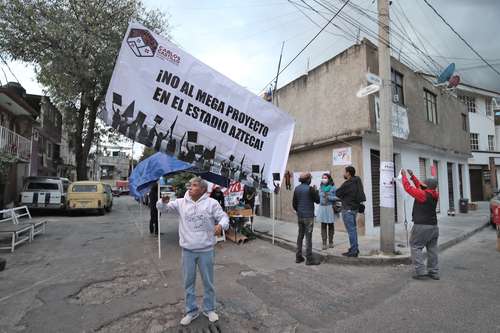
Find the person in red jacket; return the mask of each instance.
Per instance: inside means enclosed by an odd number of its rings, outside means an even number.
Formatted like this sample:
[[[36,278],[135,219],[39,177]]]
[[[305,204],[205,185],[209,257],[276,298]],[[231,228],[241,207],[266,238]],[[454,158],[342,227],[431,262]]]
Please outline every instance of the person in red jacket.
[[[405,191],[415,199],[414,202],[412,214],[414,225],[411,232],[410,242],[412,262],[415,268],[415,273],[414,278],[419,280],[429,278],[436,280],[440,280],[438,264],[438,244],[439,230],[437,223],[436,209],[439,197],[437,189],[437,180],[433,178],[429,178],[422,182],[418,180],[411,170],[407,170],[414,185],[413,187],[406,175],[404,168],[401,172],[402,176],[402,181]],[[427,270],[425,266],[425,258],[422,251],[424,247],[427,249]]]

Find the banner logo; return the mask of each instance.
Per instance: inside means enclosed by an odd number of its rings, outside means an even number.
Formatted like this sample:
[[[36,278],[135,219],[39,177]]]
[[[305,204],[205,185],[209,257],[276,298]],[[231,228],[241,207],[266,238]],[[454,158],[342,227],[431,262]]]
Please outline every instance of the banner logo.
[[[137,57],[153,57],[158,47],[158,43],[149,31],[141,29],[131,29],[131,30],[127,39],[127,43]]]

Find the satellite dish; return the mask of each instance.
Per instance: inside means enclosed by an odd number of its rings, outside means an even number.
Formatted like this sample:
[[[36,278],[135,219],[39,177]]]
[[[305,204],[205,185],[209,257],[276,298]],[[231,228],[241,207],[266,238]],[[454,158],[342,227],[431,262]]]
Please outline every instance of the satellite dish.
[[[359,98],[367,96],[380,90],[380,86],[375,84],[372,84],[360,89],[356,94],[357,97]]]
[[[452,76],[455,70],[455,63],[452,63],[448,65],[437,78],[437,84],[441,84],[444,83],[449,80]]]
[[[458,75],[454,75],[449,79],[448,84],[448,88],[453,88],[457,87],[460,82],[460,76]]]

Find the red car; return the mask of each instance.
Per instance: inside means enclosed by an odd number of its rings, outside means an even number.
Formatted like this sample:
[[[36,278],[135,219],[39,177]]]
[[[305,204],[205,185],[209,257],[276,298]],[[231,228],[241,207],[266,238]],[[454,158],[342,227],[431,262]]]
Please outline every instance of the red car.
[[[497,225],[500,225],[500,194],[496,194],[490,201],[490,222],[493,228]]]

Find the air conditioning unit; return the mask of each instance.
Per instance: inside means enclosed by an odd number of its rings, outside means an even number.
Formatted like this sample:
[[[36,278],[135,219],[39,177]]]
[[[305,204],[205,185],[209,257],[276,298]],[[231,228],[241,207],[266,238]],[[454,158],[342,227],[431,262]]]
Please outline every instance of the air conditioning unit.
[[[393,94],[393,102],[395,103],[399,103],[399,95],[395,94],[394,96]]]

